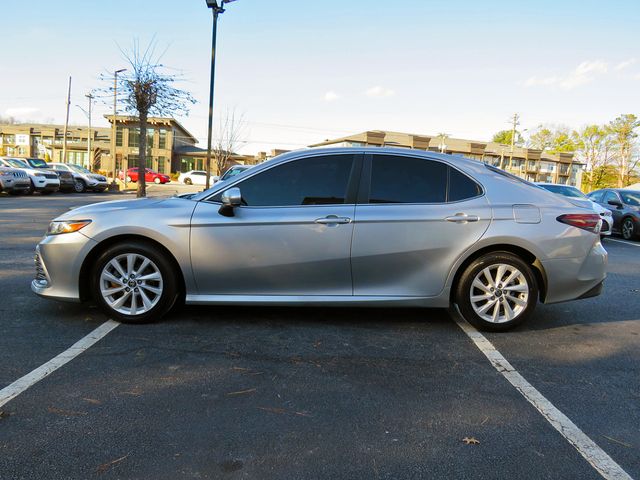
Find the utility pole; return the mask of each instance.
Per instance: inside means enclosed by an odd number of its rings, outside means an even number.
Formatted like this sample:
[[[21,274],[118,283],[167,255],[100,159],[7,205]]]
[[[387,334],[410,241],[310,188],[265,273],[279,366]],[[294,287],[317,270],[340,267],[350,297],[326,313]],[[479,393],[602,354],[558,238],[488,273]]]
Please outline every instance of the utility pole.
[[[89,102],[88,109],[88,127],[87,150],[87,166],[89,170],[93,170],[92,153],[91,143],[92,127],[91,123],[92,119],[92,101],[94,97],[90,92],[89,94],[85,95]]]
[[[66,116],[64,128],[63,139],[63,154],[62,163],[66,163],[67,157],[67,135],[69,118],[70,102],[71,86],[72,78],[70,75],[68,83],[68,93],[66,103]]]
[[[510,166],[512,166],[512,162],[514,151],[515,142],[516,128],[518,124],[519,126],[519,115],[515,112],[512,118],[512,134],[511,138],[510,159]]]

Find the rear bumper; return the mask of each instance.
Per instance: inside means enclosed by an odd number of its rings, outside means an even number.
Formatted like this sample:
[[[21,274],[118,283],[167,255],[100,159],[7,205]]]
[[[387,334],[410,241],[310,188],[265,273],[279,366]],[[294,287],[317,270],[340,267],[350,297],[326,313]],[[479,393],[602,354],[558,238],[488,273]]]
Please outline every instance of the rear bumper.
[[[607,252],[598,240],[588,254],[584,257],[546,260],[541,262],[545,270],[547,281],[547,291],[544,303],[556,303],[595,296],[601,292],[603,283],[606,277],[606,271],[608,259]]]

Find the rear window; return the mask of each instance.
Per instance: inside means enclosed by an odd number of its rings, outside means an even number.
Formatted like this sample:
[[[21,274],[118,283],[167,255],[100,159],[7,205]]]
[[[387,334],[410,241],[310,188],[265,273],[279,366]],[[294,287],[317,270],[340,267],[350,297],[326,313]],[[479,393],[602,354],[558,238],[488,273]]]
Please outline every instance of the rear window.
[[[519,177],[509,173],[499,168],[489,164],[485,163],[485,167],[492,172],[497,173],[513,181],[514,181],[538,188],[538,186],[533,183],[523,179]]]

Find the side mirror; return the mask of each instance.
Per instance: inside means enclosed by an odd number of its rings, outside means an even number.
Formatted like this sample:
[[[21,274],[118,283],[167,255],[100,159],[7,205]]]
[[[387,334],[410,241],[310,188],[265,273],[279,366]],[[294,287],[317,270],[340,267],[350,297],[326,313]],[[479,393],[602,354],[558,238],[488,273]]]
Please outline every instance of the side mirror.
[[[230,217],[234,216],[234,208],[240,206],[242,202],[242,197],[240,188],[234,187],[223,192],[221,196],[222,205],[219,210],[219,213],[224,216]]]
[[[621,202],[617,200],[609,200],[608,203],[610,205],[615,206],[618,208],[622,208],[623,206]]]

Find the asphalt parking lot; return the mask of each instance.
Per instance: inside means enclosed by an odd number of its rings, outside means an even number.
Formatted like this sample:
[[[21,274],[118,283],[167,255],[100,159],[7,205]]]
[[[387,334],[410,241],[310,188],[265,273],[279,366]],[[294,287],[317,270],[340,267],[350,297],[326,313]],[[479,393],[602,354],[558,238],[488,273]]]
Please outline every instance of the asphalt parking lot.
[[[86,351],[0,408],[0,479],[102,478],[323,478],[566,478],[603,478],[578,452],[491,364],[445,310],[338,309],[185,307],[160,323],[140,326],[120,325]],[[531,321],[513,332],[485,335],[514,368],[631,476],[640,479],[640,243],[604,240],[611,259],[605,290],[600,297],[560,305],[540,305]],[[96,201],[128,198],[120,194],[55,195],[47,197],[0,197],[0,390],[46,363],[109,319],[93,307],[50,302],[34,296],[28,288],[33,274],[33,251],[50,219],[69,208]],[[465,444],[462,438],[476,438],[480,444]]]

